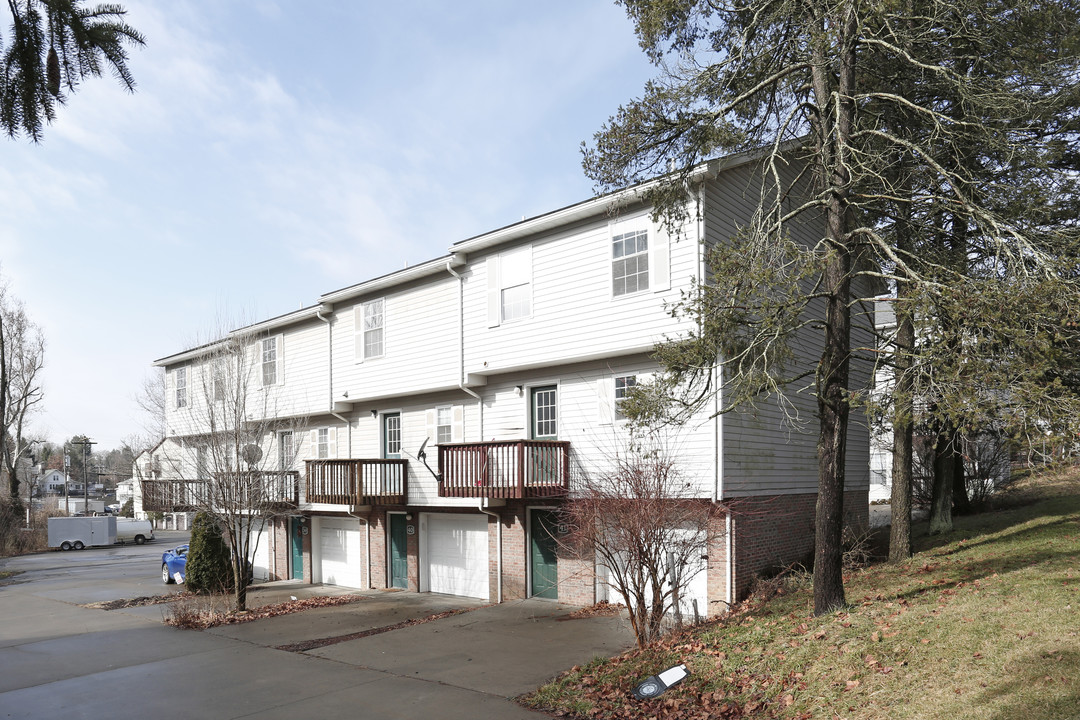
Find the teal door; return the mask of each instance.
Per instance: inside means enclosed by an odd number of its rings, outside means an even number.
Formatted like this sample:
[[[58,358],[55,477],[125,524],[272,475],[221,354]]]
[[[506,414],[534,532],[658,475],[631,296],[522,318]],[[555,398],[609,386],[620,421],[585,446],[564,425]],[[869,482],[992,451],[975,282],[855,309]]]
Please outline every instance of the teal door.
[[[407,532],[407,521],[404,514],[396,513],[389,515],[390,559],[389,586],[393,588],[408,589]]]
[[[300,580],[304,580],[303,561],[303,528],[307,526],[302,523],[300,518],[293,517],[290,523],[291,572],[292,579]]]
[[[557,530],[557,516],[555,511],[547,510],[531,509],[530,536],[530,596],[557,600],[557,544],[555,534]]]

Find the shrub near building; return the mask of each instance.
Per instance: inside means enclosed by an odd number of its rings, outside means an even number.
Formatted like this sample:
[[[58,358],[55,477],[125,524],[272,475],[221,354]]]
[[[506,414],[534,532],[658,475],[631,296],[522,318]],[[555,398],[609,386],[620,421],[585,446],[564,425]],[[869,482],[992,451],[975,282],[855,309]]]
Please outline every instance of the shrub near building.
[[[213,517],[204,512],[199,512],[193,522],[185,573],[185,582],[188,590],[195,592],[221,592],[231,589],[233,580],[229,549],[224,539],[220,528]]]

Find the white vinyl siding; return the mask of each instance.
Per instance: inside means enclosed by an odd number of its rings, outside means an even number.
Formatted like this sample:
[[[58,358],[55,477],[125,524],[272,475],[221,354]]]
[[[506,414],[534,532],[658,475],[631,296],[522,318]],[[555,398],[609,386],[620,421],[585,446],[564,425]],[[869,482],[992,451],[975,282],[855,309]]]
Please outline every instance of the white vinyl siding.
[[[489,327],[495,327],[505,323],[530,317],[532,313],[532,246],[525,246],[489,257],[487,261],[488,299],[488,307]]]

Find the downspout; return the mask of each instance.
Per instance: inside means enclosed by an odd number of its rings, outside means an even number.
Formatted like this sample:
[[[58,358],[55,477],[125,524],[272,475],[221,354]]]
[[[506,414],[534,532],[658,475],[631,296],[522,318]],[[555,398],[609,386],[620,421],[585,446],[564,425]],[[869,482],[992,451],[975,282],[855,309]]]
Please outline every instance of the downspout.
[[[501,604],[503,592],[502,569],[502,528],[500,515],[497,512],[485,509],[487,498],[479,499],[478,507],[479,511],[496,519],[497,529],[497,603]]]
[[[322,307],[316,313],[316,317],[327,324],[328,332],[328,388],[329,400],[328,413],[332,416],[345,424],[347,431],[347,444],[349,456],[351,454],[352,447],[351,434],[351,422],[341,415],[334,411],[333,384],[333,358],[332,335],[332,321],[329,317],[324,317]]]
[[[464,332],[463,279],[462,275],[455,271],[452,266],[452,260],[448,260],[446,266],[447,272],[457,279],[459,288],[458,299],[459,329],[458,337],[459,371],[459,381],[458,386],[460,390],[468,394],[477,400],[479,417],[479,430],[478,437],[482,439],[483,435],[483,403],[480,395],[465,384],[464,352]]]
[[[483,402],[481,396],[465,384],[464,350],[464,280],[461,274],[455,271],[452,265],[452,260],[447,260],[446,271],[458,280],[458,303],[459,325],[458,341],[459,367],[459,389],[476,399],[478,407],[479,426],[478,437],[483,438]],[[496,519],[497,530],[497,603],[502,603],[503,589],[502,527],[500,515],[496,512],[485,508],[487,498],[479,500],[478,507],[479,511]]]
[[[332,322],[330,318],[324,317],[322,307],[316,313],[316,317],[327,324],[328,334],[328,413],[332,416],[345,424],[347,432],[347,452],[351,457],[352,451],[351,421],[334,411],[333,382],[333,367]],[[354,515],[346,509],[346,514],[364,523],[365,531],[365,548],[366,566],[364,576],[369,588],[372,588],[371,577],[371,559],[370,526],[369,518]]]

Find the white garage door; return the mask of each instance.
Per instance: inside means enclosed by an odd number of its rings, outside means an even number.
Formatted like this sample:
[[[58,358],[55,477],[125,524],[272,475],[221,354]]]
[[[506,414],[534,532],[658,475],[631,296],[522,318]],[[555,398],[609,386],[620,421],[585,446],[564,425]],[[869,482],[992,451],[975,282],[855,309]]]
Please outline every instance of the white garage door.
[[[426,518],[426,542],[425,563],[428,589],[432,592],[489,599],[488,544],[487,517],[461,514],[428,514]]]
[[[253,576],[255,580],[269,580],[270,553],[269,546],[269,535],[267,531],[251,531],[250,546],[253,550],[252,564],[253,566]]]
[[[319,536],[319,562],[321,583],[359,588],[363,587],[361,572],[363,565],[361,534],[357,521],[352,519],[331,519],[323,518],[320,523]]]

